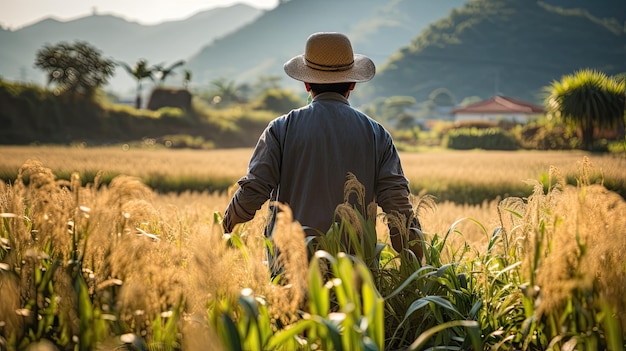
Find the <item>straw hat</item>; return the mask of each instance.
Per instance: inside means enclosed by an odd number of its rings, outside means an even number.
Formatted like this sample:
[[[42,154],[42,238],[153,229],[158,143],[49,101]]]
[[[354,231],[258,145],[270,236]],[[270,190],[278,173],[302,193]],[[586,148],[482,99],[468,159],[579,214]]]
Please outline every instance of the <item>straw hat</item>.
[[[351,82],[363,82],[371,80],[375,74],[375,66],[371,59],[363,55],[354,54],[350,41],[344,34],[332,32],[313,33],[307,40],[304,54],[299,55],[291,59],[284,64],[284,69],[287,75],[297,80],[309,83],[316,83],[321,84]]]

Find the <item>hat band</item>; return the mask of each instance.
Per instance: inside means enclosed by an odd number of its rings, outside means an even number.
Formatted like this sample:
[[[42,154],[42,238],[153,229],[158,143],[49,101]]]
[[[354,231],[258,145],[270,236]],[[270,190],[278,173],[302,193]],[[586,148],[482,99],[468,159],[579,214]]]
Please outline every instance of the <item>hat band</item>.
[[[311,61],[310,61],[305,57],[306,64],[310,67],[317,70],[326,71],[344,71],[350,69],[354,66],[354,60],[350,63],[347,65],[323,65],[315,63]]]

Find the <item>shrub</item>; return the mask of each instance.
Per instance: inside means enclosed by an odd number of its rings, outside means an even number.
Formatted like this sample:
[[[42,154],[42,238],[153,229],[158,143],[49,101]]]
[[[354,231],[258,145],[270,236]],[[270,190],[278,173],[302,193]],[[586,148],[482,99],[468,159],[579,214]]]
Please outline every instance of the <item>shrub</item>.
[[[461,150],[479,149],[492,150],[517,150],[519,147],[515,139],[508,133],[498,128],[476,129],[478,128],[462,128],[452,130],[445,135],[443,142],[444,147]]]
[[[542,120],[534,121],[522,126],[518,126],[513,129],[513,133],[521,146],[525,149],[548,150],[566,150],[576,148],[579,144],[579,139],[574,136],[571,130],[561,125],[557,125],[548,121]]]
[[[178,119],[185,117],[185,113],[181,108],[175,107],[163,107],[159,109],[156,111],[160,114],[161,118],[165,118]]]
[[[213,142],[205,140],[205,139],[199,136],[195,137],[190,135],[169,135],[163,136],[158,139],[159,142],[169,148],[177,148],[202,149],[204,150],[213,149],[215,146]]]
[[[285,113],[304,104],[304,100],[299,96],[289,90],[279,89],[270,89],[265,91],[255,104],[256,109],[272,111],[278,113]]]

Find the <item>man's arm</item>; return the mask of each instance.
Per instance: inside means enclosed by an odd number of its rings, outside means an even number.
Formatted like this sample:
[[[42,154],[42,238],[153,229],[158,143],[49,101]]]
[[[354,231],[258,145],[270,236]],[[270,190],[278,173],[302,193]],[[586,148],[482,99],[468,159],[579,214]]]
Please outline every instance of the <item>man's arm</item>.
[[[224,232],[231,233],[235,225],[248,221],[254,218],[257,210],[269,199],[273,189],[277,187],[280,177],[280,145],[276,134],[272,129],[276,126],[275,122],[271,122],[260,137],[258,141],[249,163],[247,175],[238,181],[239,188],[235,193],[225,211],[223,221]]]
[[[417,259],[421,262],[424,256],[423,247],[424,239],[419,221],[415,216],[408,223],[405,228],[400,229],[393,227],[389,227],[392,246],[398,253],[405,248],[407,248],[414,253]]]
[[[235,193],[225,211],[223,221],[223,226],[225,233],[231,233],[237,224],[246,222],[254,218],[256,211],[260,209],[263,204],[269,199],[269,194],[265,195],[266,190],[262,187],[260,187],[252,181],[246,176],[239,181],[240,188]]]
[[[378,178],[377,181],[377,201],[385,213],[396,218],[388,220],[392,247],[398,252],[406,248],[412,251],[421,262],[423,256],[423,237],[421,233],[421,225],[417,217],[414,216],[408,180],[404,175],[399,155],[392,141],[390,136],[388,136],[384,153],[381,158]]]

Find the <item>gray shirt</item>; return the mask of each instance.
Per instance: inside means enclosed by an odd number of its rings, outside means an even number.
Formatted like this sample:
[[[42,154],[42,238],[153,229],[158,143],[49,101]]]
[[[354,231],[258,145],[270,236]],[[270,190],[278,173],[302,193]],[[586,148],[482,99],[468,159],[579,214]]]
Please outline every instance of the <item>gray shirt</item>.
[[[382,125],[352,107],[344,96],[337,93],[323,93],[316,96],[310,104],[271,121],[259,139],[252,155],[246,175],[238,181],[239,188],[229,203],[224,216],[224,229],[230,233],[236,224],[251,220],[257,211],[270,197],[290,206],[294,217],[302,226],[314,228],[323,233],[327,232],[333,222],[335,208],[344,201],[344,184],[349,171],[365,186],[365,206],[375,200],[384,212],[396,211],[406,214],[412,213],[412,205],[409,198],[408,180],[404,176],[399,156],[389,133]],[[312,230],[307,230],[307,235],[315,234]]]

